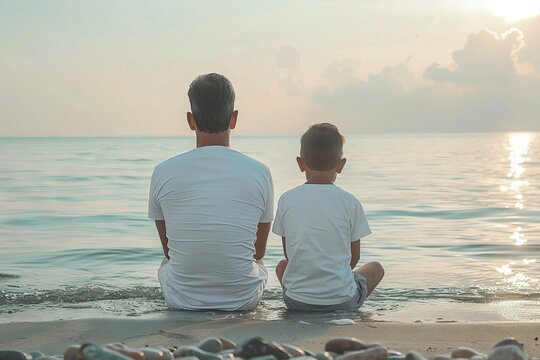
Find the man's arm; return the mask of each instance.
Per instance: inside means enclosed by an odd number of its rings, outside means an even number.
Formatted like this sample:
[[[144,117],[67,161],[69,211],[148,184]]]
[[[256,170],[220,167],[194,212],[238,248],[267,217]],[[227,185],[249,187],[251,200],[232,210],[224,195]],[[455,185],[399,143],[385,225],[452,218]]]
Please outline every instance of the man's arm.
[[[255,243],[255,252],[256,250],[254,257],[256,261],[263,258],[265,254],[268,236],[270,231],[271,223],[259,223],[257,232],[256,236],[257,236]]]
[[[350,263],[351,269],[354,269],[358,262],[360,258],[360,240],[355,240],[357,241],[351,242],[351,261]]]
[[[287,261],[288,261],[288,258],[286,250],[286,239],[283,235],[282,238],[282,244],[284,256]]]
[[[169,260],[169,256],[168,239],[166,235],[166,227],[165,220],[155,220],[156,227],[160,238],[164,254],[164,256]]]

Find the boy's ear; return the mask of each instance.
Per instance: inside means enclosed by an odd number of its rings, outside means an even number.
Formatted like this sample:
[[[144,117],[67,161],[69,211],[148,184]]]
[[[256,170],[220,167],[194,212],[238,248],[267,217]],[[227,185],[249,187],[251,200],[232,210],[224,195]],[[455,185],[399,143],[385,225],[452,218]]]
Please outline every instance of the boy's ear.
[[[305,172],[306,169],[305,164],[302,158],[300,157],[296,157],[296,160],[299,168],[301,172]]]
[[[194,131],[197,130],[197,127],[195,119],[192,113],[191,112],[187,112],[187,121],[190,128],[190,129]]]
[[[341,173],[342,170],[346,163],[346,158],[341,158],[343,159],[340,159],[336,167],[336,171],[337,173]]]
[[[229,122],[229,129],[234,129],[236,125],[237,121],[238,114],[238,110],[234,110],[236,111],[233,111],[230,117]]]

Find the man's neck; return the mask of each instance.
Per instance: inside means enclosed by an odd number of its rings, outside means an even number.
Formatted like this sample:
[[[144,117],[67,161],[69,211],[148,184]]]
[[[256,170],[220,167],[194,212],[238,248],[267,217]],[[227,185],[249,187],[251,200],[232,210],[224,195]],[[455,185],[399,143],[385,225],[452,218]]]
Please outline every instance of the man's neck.
[[[217,133],[213,133],[197,132],[196,137],[196,147],[213,146],[221,146],[228,147],[230,146],[229,142],[230,138],[230,131],[228,130],[223,132]]]

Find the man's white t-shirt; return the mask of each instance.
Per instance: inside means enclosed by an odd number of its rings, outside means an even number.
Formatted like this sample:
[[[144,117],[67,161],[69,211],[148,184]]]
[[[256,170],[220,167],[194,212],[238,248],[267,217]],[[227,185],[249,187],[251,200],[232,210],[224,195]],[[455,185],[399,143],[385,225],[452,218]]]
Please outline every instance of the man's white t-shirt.
[[[357,289],[350,266],[351,256],[351,242],[357,241],[371,233],[362,206],[355,196],[332,184],[303,184],[284,193],[280,198],[273,228],[273,233],[286,238],[286,252],[289,261],[282,280],[287,296],[294,300],[313,305],[334,305],[343,303],[352,299]]]
[[[164,161],[154,169],[150,188],[148,216],[155,220],[165,220],[170,261],[159,270],[159,276],[165,300],[171,307],[190,310],[205,309],[236,310],[252,308],[259,302],[267,280],[267,272],[262,263],[254,261],[256,235],[258,224],[271,222],[273,217],[273,186],[269,168],[257,161],[225,146],[206,146],[197,148]]]

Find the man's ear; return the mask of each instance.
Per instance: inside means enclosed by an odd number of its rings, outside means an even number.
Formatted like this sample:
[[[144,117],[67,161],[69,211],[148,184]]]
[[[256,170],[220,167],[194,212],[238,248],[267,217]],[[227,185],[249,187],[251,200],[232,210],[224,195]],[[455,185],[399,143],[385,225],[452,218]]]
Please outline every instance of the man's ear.
[[[336,167],[336,171],[337,173],[341,173],[342,170],[346,163],[346,158],[341,158],[343,159],[340,159]]]
[[[305,172],[306,168],[305,164],[302,158],[300,157],[296,157],[296,160],[299,168],[301,172]]]
[[[230,117],[229,122],[229,129],[234,129],[236,125],[237,121],[238,114],[238,110],[234,110],[236,111],[233,111]]]
[[[195,119],[192,113],[191,112],[187,112],[187,121],[190,128],[190,129],[194,131],[197,130],[197,127]]]

